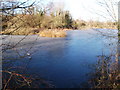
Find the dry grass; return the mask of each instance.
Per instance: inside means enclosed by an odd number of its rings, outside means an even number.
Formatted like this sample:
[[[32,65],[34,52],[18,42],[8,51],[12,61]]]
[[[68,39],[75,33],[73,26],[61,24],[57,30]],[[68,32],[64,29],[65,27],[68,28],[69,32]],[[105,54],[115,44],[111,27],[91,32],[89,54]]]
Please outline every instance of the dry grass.
[[[101,55],[103,56],[98,56],[99,58],[97,63],[94,68],[95,70],[95,72],[91,74],[90,74],[92,78],[91,78],[90,82],[92,86],[93,85],[94,88],[110,88],[114,90],[114,89],[116,90],[120,89],[120,74],[119,63],[116,59],[113,63],[113,56],[107,56]]]
[[[13,28],[4,30],[6,31],[1,31],[0,34],[11,35],[30,35],[37,34],[33,31],[37,28],[31,28],[27,27],[29,28],[19,28],[17,29]]]
[[[42,37],[66,37],[66,35],[67,35],[65,31],[61,30],[58,30],[54,29],[56,30],[48,30],[40,31],[40,33],[37,33]]]
[[[15,29],[11,28],[13,29],[6,29],[5,31],[1,31],[0,34],[9,35],[32,35],[37,34],[41,36],[42,37],[66,37],[66,35],[67,35],[65,31],[67,30],[50,29],[41,30],[40,32],[40,30],[37,32],[34,31],[38,29],[34,28],[23,28]]]

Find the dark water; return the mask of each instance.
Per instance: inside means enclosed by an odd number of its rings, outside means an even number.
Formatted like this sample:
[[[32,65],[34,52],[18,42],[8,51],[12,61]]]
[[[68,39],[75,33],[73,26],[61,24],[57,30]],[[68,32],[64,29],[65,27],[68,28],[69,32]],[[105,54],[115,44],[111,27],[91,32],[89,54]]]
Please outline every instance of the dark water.
[[[12,63],[12,66],[17,67],[15,66],[25,67],[27,68],[26,71],[22,71],[28,73],[38,75],[41,79],[41,77],[47,80],[51,81],[51,83],[57,87],[62,88],[82,87],[86,87],[88,86],[87,83],[89,78],[90,78],[88,74],[92,72],[93,72],[91,65],[96,64],[97,62],[97,56],[104,54],[104,55],[108,55],[112,52],[115,53],[116,49],[117,40],[116,35],[117,37],[117,30],[97,29],[95,30],[81,30],[67,31],[67,37],[63,38],[52,38],[38,37],[38,38],[33,47],[30,51],[29,53],[35,53],[30,56],[24,58]],[[29,48],[31,46],[32,38],[36,37],[37,36],[32,36],[27,40],[26,38],[25,44],[22,48],[23,50],[19,50],[22,52],[25,49]],[[9,56],[17,56],[15,53],[11,55]],[[19,46],[18,49],[22,49]]]

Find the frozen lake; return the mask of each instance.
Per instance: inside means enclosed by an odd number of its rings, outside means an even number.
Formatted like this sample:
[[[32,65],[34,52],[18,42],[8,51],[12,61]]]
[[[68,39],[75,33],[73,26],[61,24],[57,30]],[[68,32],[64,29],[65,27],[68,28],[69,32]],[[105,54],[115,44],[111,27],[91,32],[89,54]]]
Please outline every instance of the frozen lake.
[[[22,36],[8,36],[10,37],[5,36],[7,39],[4,40],[3,43],[8,43],[11,45],[16,45],[16,49],[15,47],[14,50],[9,50],[4,52],[2,56],[6,59],[3,62],[3,68],[8,67],[25,67],[25,70],[22,71],[22,73],[28,73],[32,75],[34,74],[38,76],[47,80],[51,81],[52,84],[59,88],[65,88],[82,87],[86,87],[86,83],[90,77],[89,77],[88,73],[94,72],[90,66],[97,63],[98,56],[103,54],[107,55],[111,54],[111,52],[115,54],[115,52],[117,48],[116,43],[117,45],[117,30],[99,29],[93,29],[89,30],[75,30],[67,31],[67,37],[63,38],[55,38],[39,37],[36,35],[30,36],[26,36],[28,37]],[[21,56],[21,57],[25,55],[27,52],[27,56],[24,57],[19,59],[18,57]],[[4,62],[11,62],[8,64],[4,64]],[[23,37],[25,37],[25,39],[21,40]],[[20,40],[22,41],[16,44]]]

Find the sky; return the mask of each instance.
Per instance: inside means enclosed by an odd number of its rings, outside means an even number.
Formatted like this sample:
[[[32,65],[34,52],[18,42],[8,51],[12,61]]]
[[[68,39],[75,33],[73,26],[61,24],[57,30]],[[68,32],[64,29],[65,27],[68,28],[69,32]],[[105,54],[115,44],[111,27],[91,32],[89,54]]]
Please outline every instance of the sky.
[[[68,9],[72,15],[74,19],[82,19],[87,21],[88,20],[96,20],[103,21],[110,20],[111,17],[109,17],[108,13],[105,13],[106,11],[104,7],[102,7],[99,5],[98,0],[54,0],[54,2],[64,3],[64,7],[67,11]],[[116,10],[114,10],[117,17],[117,6],[114,6],[114,9]],[[110,0],[105,0],[109,2],[107,3],[110,4],[109,1]],[[103,1],[104,0],[99,0],[99,1]],[[118,1],[120,0],[116,0],[114,1]],[[106,17],[108,18],[104,18],[104,16]]]
[[[78,19],[87,20],[85,21],[90,20],[96,20],[103,21],[110,20],[110,18],[108,14],[106,13],[104,12],[106,12],[104,7],[100,7],[102,6],[98,5],[98,0],[30,0],[30,2],[37,1],[35,2],[40,2],[41,5],[40,6],[44,5],[43,6],[48,4],[50,2],[54,2],[56,5],[55,9],[57,7],[61,7],[63,6],[65,10],[69,10],[71,14],[74,19]],[[118,10],[116,5],[114,9],[114,11],[117,17],[118,14],[117,13]],[[118,1],[116,2],[120,1],[120,0],[105,0],[108,1]],[[99,0],[99,1],[103,1],[104,0]],[[106,17],[108,18],[104,18],[104,16]],[[24,1],[26,0],[22,0]]]
[[[95,2],[96,4],[96,0],[65,0],[65,8],[70,11],[73,17],[73,18],[78,19],[82,19],[86,20],[90,19],[94,20],[92,19],[99,19],[99,17],[95,14],[93,12],[94,9],[98,8],[98,6],[96,6]]]

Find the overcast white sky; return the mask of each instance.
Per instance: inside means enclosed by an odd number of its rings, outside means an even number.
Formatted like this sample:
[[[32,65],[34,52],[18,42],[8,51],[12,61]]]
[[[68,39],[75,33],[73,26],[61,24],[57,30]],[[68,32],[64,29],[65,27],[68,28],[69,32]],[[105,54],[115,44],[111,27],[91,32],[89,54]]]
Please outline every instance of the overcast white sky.
[[[105,10],[105,8],[100,6],[98,3],[98,1],[104,1],[102,0],[54,0],[55,2],[59,2],[64,3],[65,8],[70,11],[74,19],[78,19],[89,20],[97,20],[104,21],[109,20],[109,14],[108,16],[105,12],[107,12],[103,10]],[[114,6],[115,12],[117,16],[117,10],[118,12],[117,7],[117,6]],[[108,17],[108,19],[106,19],[103,17],[101,15],[106,16]],[[115,1],[119,2],[118,1],[120,0],[111,0],[112,1],[114,2]],[[107,0],[105,1],[109,1],[108,4],[109,2],[111,1],[110,0]],[[99,15],[97,14],[101,14]]]
[[[58,7],[62,5],[64,5],[64,8],[67,10],[69,10],[74,19],[78,19],[89,20],[97,20],[104,21],[108,20],[106,19],[101,16],[99,16],[101,15],[106,16],[109,18],[109,15],[106,15],[104,9],[104,8],[99,5],[98,6],[98,0],[35,0],[38,1],[42,1],[42,4],[45,4],[51,2],[55,2],[59,3],[57,5]],[[118,12],[117,7],[117,5],[115,9],[116,14],[117,16],[117,10]],[[120,0],[110,0],[112,1],[118,1],[116,2],[120,1]],[[29,0],[32,1],[36,1],[34,0]],[[99,0],[99,1],[103,1],[104,0]],[[101,14],[99,15],[98,15],[96,14]],[[109,1],[109,0],[105,0],[108,1]]]
[[[82,19],[86,20],[91,19],[100,19],[100,17],[94,13],[97,8],[99,9],[101,7],[98,7],[97,3],[96,5],[96,0],[64,0],[65,4],[65,8],[70,11],[73,17],[73,18],[78,19]]]

